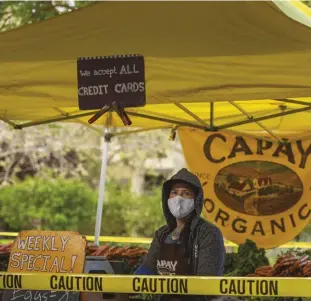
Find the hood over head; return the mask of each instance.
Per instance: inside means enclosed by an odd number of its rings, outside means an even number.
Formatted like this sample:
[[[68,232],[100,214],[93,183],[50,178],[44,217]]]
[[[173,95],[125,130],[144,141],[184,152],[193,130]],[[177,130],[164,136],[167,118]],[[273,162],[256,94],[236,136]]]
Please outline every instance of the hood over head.
[[[169,228],[171,229],[175,228],[176,224],[176,219],[171,213],[168,206],[168,200],[171,188],[174,183],[186,183],[195,189],[194,190],[196,195],[194,207],[195,207],[195,216],[191,223],[192,230],[197,224],[200,218],[201,213],[203,208],[203,190],[199,178],[190,172],[185,168],[184,168],[179,171],[168,181],[164,182],[162,190],[162,204],[163,212]]]

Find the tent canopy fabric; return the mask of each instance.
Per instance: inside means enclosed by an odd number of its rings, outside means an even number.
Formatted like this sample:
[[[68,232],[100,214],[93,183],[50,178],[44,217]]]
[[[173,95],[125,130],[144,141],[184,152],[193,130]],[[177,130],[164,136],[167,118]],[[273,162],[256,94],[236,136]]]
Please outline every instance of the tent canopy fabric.
[[[0,34],[0,59],[1,63],[0,84],[0,119],[7,121],[40,121],[70,114],[81,114],[78,108],[76,58],[81,57],[139,53],[145,56],[147,104],[144,108],[129,109],[134,127],[149,128],[191,124],[207,128],[211,123],[220,129],[225,129],[234,122],[243,121],[231,128],[238,131],[259,131],[266,135],[265,128],[279,133],[288,132],[306,134],[310,133],[311,109],[311,12],[306,6],[292,2],[253,1],[229,2],[126,2],[99,2],[77,11]],[[112,120],[112,126],[123,126],[114,114]],[[107,116],[103,116],[96,124],[105,124]],[[249,119],[263,117],[256,123],[251,123]],[[279,115],[292,110],[298,114]],[[88,116],[78,118],[86,123]],[[263,116],[275,115],[272,120]]]

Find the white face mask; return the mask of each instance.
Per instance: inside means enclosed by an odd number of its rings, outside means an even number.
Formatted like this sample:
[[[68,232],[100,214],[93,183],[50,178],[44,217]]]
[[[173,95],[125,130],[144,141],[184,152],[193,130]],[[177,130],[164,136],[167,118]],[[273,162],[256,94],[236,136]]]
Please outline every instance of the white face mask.
[[[180,196],[176,196],[176,197],[168,199],[168,205],[169,209],[173,216],[174,216],[177,218],[181,218],[185,217],[194,210],[194,199],[187,199]]]

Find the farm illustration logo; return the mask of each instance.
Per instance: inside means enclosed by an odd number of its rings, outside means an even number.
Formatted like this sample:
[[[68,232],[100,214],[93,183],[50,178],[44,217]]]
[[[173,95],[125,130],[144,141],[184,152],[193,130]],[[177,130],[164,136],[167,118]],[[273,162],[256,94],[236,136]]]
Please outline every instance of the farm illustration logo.
[[[301,180],[293,171],[286,167],[272,162],[258,161],[247,161],[233,164],[226,167],[219,171],[215,178],[214,184],[214,188],[217,198],[226,206],[241,213],[258,216],[278,214],[288,210],[298,202],[302,196],[303,188]]]
[[[180,129],[179,133],[187,164],[190,170],[200,178],[204,191],[205,196],[203,214],[205,218],[219,227],[226,239],[239,244],[245,242],[246,238],[253,240],[259,247],[272,248],[286,243],[300,233],[309,222],[311,217],[311,157],[311,141],[292,141],[287,143],[275,142],[252,138],[221,133],[208,133],[203,131],[191,129]]]

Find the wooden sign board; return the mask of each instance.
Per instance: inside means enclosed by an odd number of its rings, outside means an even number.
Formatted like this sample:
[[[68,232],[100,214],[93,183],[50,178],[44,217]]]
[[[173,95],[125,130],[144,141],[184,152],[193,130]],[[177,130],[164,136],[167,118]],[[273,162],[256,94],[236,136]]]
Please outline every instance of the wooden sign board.
[[[8,269],[9,272],[14,272],[18,273],[23,272],[37,272],[60,273],[80,273],[83,271],[85,255],[85,250],[86,242],[78,233],[57,231],[24,231],[19,234],[12,247]]]
[[[84,268],[85,253],[86,241],[78,233],[67,231],[24,231],[19,233],[12,247],[8,268],[8,272],[25,273],[25,272],[66,273],[82,273]],[[80,297],[80,292],[74,292],[38,291],[26,290],[11,290],[5,292],[1,301],[23,300],[28,301],[79,301]]]
[[[78,88],[79,110],[101,109],[106,105],[111,105],[114,101],[122,107],[138,107],[146,105],[145,80],[145,70],[144,57],[140,55],[126,55],[122,56],[92,57],[79,58],[77,62]]]

